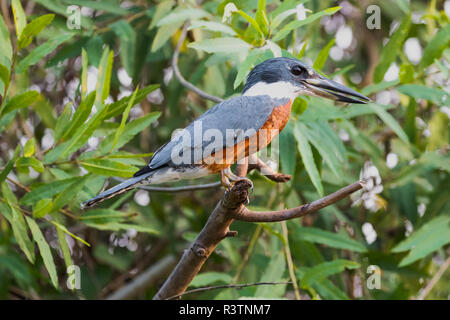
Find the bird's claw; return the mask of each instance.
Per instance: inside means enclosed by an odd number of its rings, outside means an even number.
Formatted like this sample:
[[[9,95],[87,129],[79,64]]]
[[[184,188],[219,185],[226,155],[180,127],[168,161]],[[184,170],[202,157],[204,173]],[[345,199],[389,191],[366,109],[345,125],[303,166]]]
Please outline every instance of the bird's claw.
[[[246,181],[250,186],[250,193],[252,193],[254,189],[254,185],[252,181],[249,179],[245,177],[241,177],[234,174],[229,170],[223,170],[221,174],[221,179],[222,185],[227,189],[225,190],[230,191],[231,189],[237,182],[242,181]]]

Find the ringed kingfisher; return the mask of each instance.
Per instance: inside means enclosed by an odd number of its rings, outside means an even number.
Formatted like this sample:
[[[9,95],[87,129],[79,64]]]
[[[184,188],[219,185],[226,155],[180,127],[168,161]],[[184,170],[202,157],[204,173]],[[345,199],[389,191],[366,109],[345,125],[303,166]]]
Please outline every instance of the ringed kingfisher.
[[[220,172],[222,184],[228,188],[237,181],[248,178],[240,177],[232,173],[230,166],[266,147],[270,142],[285,126],[289,119],[292,105],[295,98],[300,95],[305,95],[323,97],[346,103],[367,103],[371,99],[339,83],[322,76],[306,63],[293,58],[280,57],[266,60],[252,69],[247,78],[242,94],[228,99],[209,109],[184,129],[173,135],[171,139],[154,153],[148,165],[136,172],[133,177],[105,191],[83,203],[81,207],[88,207],[141,185],[156,184],[184,179],[193,179]],[[234,135],[227,134],[231,130]]]

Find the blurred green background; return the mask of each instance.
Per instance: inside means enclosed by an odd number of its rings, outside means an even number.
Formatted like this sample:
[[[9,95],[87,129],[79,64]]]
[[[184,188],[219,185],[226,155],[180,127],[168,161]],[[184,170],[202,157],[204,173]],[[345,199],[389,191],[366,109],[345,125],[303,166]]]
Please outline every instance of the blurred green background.
[[[232,227],[240,236],[223,240],[189,288],[268,281],[297,283],[206,291],[185,295],[183,299],[235,299],[243,297],[295,299],[448,299],[450,294],[449,252],[450,234],[449,119],[450,1],[256,1],[138,1],[41,0],[35,1],[1,0],[0,37],[0,184],[0,298],[5,299],[103,299],[127,286],[146,270],[169,256],[175,261],[200,230],[223,193],[222,188],[176,193],[166,193],[135,190],[82,213],[79,203],[97,194],[107,184],[118,183],[113,177],[128,178],[151,157],[151,153],[168,140],[175,129],[182,128],[214,104],[185,89],[175,77],[170,63],[184,23],[191,21],[187,37],[180,49],[179,70],[189,82],[209,93],[224,99],[241,93],[249,69],[272,56],[298,57],[324,74],[369,96],[374,102],[367,105],[338,105],[323,99],[305,97],[295,100],[290,122],[280,136],[278,170],[293,176],[290,182],[277,185],[256,172],[248,174],[256,186],[249,207],[263,211],[291,207],[312,201],[362,178],[369,182],[366,189],[313,215],[287,222],[268,224],[235,222]],[[165,279],[162,275],[133,297],[150,299]],[[218,181],[218,175],[202,179],[171,184],[177,186]],[[68,289],[67,279],[74,282],[77,289]]]

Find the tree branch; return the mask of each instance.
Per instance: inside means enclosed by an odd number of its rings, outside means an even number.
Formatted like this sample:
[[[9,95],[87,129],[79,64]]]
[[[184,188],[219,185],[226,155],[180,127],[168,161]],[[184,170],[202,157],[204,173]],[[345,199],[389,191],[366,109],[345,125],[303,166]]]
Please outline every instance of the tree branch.
[[[237,284],[213,286],[203,287],[190,290],[187,291],[183,293],[167,298],[167,300],[172,300],[180,298],[182,296],[193,293],[207,291],[219,289],[224,289],[228,288],[239,289],[247,287],[255,286],[268,285],[278,285],[285,284],[289,284],[293,283],[289,281],[287,282],[263,282],[244,284]]]
[[[276,211],[259,212],[250,210],[243,206],[241,208],[235,215],[236,220],[251,222],[278,222],[301,217],[308,214],[313,213],[340,200],[361,189],[365,186],[363,181],[358,181],[335,192],[321,199],[315,201],[311,203],[302,205],[294,208]]]
[[[186,22],[183,28],[179,39],[172,58],[172,66],[175,76],[183,86],[199,95],[201,97],[205,99],[213,101],[219,103],[223,101],[223,99],[209,94],[196,87],[186,80],[181,73],[178,67],[178,60],[181,47],[185,39],[187,34],[187,30],[189,26],[189,22]]]
[[[162,277],[168,274],[170,269],[175,265],[176,261],[175,257],[171,255],[164,258],[159,261],[151,266],[141,274],[121,288],[115,292],[110,295],[106,297],[106,300],[120,300],[131,299],[137,295]]]
[[[225,192],[223,199],[218,203],[202,230],[187,250],[185,250],[181,259],[169,277],[160,289],[153,299],[157,300],[164,299],[183,293],[221,240],[228,236],[237,235],[234,233],[230,233],[229,227],[233,221],[233,214],[237,212],[242,204],[246,201],[250,185],[247,181],[243,180],[235,184],[230,192]]]
[[[354,192],[363,188],[364,184],[360,181],[343,188],[334,193],[314,202],[291,209],[277,211],[259,212],[255,212],[248,209],[243,205],[246,201],[248,194],[248,190],[251,186],[249,182],[245,180],[241,180],[236,183],[230,191],[225,192],[224,196],[213,211],[204,227],[189,248],[185,250],[181,259],[167,280],[154,297],[155,300],[164,299],[180,296],[187,288],[208,258],[220,242],[220,241],[229,236],[237,236],[236,232],[230,231],[229,227],[234,220],[254,222],[273,222],[286,220],[301,217],[307,214],[311,214],[344,198]],[[242,175],[246,175],[245,164],[238,166],[238,172]]]
[[[137,189],[141,189],[153,192],[157,192],[174,193],[180,192],[193,191],[209,189],[214,188],[221,187],[221,183],[222,182],[218,181],[213,183],[205,184],[189,185],[185,186],[175,187],[166,187],[144,186],[138,186]],[[114,180],[121,182],[125,181],[125,179],[117,178],[118,177],[113,177]]]

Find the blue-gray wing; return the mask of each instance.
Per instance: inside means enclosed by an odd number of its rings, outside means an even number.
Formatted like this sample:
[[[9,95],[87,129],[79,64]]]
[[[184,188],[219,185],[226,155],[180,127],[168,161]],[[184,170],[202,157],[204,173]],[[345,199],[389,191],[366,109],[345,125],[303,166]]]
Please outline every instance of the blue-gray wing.
[[[156,151],[152,159],[150,161],[149,166],[152,170],[165,165],[178,165],[183,164],[188,165],[200,163],[206,153],[209,155],[217,151],[234,145],[255,134],[265,123],[271,114],[275,106],[280,106],[289,102],[285,99],[272,99],[267,95],[259,96],[240,96],[231,98],[211,108],[184,129],[174,134],[171,140]]]

